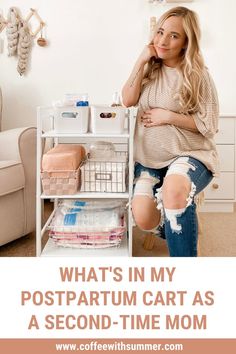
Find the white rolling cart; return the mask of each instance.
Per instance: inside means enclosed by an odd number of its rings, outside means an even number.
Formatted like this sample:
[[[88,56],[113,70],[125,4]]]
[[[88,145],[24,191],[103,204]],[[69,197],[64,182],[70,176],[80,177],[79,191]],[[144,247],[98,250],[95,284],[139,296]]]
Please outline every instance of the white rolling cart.
[[[86,133],[82,134],[74,133],[56,133],[53,128],[54,124],[53,110],[52,107],[37,107],[37,177],[36,212],[36,246],[37,256],[78,256],[91,256],[95,257],[106,256],[132,256],[132,230],[133,224],[131,208],[131,200],[133,184],[133,133],[137,110],[133,107],[128,109],[126,129],[124,133],[120,134],[104,134]],[[73,142],[73,143],[88,144],[96,140],[110,141],[122,147],[123,151],[127,151],[129,173],[126,193],[92,192],[81,192],[71,195],[46,195],[42,192],[40,172],[41,172],[41,164],[43,141],[45,141],[50,138],[54,145],[61,141],[68,143]],[[67,248],[56,246],[50,238],[43,249],[42,244],[42,238],[46,231],[55,212],[60,199],[113,199],[126,201],[127,205],[127,235],[121,243],[119,247],[112,247],[104,249],[78,248]],[[44,201],[47,199],[54,200],[54,209],[45,224],[42,224],[44,208]],[[45,129],[45,125],[51,127]]]

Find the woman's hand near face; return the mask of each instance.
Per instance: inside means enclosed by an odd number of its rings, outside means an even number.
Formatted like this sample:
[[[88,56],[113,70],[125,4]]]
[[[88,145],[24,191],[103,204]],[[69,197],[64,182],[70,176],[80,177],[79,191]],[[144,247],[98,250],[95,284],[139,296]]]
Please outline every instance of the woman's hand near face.
[[[136,62],[132,71],[129,77],[122,90],[122,98],[123,104],[127,107],[133,106],[136,105],[139,99],[142,87],[142,81],[144,73],[144,69],[145,65],[150,59],[152,57],[156,57],[157,59],[157,54],[155,49],[153,45],[148,45],[144,47],[144,48]]]
[[[149,61],[151,57],[153,57],[157,58],[157,53],[154,47],[154,45],[153,45],[149,44],[151,45],[146,45],[140,55],[138,60],[143,64],[145,64]]]
[[[151,109],[144,112],[141,118],[141,121],[144,125],[146,127],[158,126],[166,124],[170,124],[170,121],[171,111],[160,108],[153,108],[155,109]]]

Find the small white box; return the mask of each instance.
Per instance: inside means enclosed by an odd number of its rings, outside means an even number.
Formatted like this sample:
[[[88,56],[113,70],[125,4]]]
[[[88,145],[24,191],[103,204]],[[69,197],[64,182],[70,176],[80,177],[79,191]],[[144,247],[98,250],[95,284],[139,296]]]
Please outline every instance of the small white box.
[[[112,107],[108,106],[92,105],[91,108],[91,130],[93,133],[118,134],[122,134],[124,131],[125,118],[126,112],[126,108],[122,107]]]
[[[89,107],[86,106],[84,107],[62,106],[64,107],[55,107],[54,110],[55,119],[54,120],[55,125],[54,128],[56,133],[87,133],[88,129],[89,115]]]

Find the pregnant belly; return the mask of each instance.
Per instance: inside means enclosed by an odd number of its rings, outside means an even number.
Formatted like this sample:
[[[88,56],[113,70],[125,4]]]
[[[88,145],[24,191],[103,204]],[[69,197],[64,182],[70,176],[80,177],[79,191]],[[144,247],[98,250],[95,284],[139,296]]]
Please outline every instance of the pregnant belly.
[[[139,154],[149,159],[161,162],[164,162],[178,155],[180,142],[178,137],[176,134],[175,128],[169,125],[162,126],[146,128],[142,127],[137,127],[135,134],[134,140],[135,150],[135,155],[138,157]]]

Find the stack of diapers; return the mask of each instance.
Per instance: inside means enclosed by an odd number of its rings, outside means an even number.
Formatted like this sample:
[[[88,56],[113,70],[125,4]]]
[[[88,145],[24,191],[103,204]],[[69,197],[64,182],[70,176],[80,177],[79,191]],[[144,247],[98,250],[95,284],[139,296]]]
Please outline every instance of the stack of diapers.
[[[83,146],[78,144],[58,144],[53,148],[43,155],[42,162],[41,171],[41,175],[43,190],[45,194],[50,195],[58,195],[73,194],[77,192],[80,187],[80,166],[86,156],[86,152]]]
[[[126,233],[126,230],[124,218],[124,206],[122,202],[118,201],[91,201],[69,200],[62,200],[59,206],[55,212],[54,216],[49,226],[50,231],[49,235],[56,245],[65,247],[88,248],[99,248],[118,247]]]

